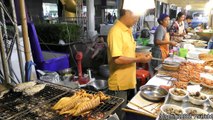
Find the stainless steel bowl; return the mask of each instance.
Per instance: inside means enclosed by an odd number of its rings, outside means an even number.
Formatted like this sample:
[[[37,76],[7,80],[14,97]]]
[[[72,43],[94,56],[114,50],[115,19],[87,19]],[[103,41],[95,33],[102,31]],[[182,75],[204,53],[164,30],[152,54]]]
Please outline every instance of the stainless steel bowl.
[[[63,76],[63,75],[67,74],[71,74],[72,71],[73,73],[72,68],[68,68],[58,71],[59,74]]]
[[[134,50],[138,53],[149,53],[152,47],[144,46],[136,46],[136,50]]]
[[[141,86],[140,89],[141,92],[140,93],[141,96],[146,99],[152,101],[157,101],[155,102],[163,100],[166,96],[167,96],[168,92],[162,88],[158,87],[159,86],[149,85],[143,85],[145,86]]]
[[[105,64],[100,66],[99,67],[99,71],[100,75],[101,75],[106,78],[110,77],[109,76],[109,65]]]
[[[93,81],[89,83],[88,82],[88,86],[92,86],[93,87],[97,90],[99,91],[100,90],[104,90],[108,88],[108,84],[107,80],[95,80]]]

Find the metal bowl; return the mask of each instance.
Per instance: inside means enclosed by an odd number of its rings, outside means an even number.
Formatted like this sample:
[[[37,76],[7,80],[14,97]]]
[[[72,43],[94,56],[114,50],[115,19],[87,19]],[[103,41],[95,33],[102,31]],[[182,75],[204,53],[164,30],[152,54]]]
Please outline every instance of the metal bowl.
[[[101,75],[106,78],[110,77],[109,76],[109,65],[105,64],[100,66],[99,67],[99,71],[100,75]]]
[[[145,85],[140,87],[140,92],[141,90],[140,94],[143,98],[148,99],[146,100],[157,102],[162,100],[167,96],[168,92],[164,89],[159,87],[160,86],[149,85]]]
[[[71,74],[73,72],[72,69],[73,68],[68,68],[58,71],[59,74],[63,76],[63,75],[67,74]]]
[[[188,93],[187,91],[182,89],[176,88],[172,88],[170,89],[169,90],[169,94],[170,94],[172,99],[176,101],[183,101],[183,99],[187,97]],[[175,90],[184,92],[185,94],[186,95],[181,95],[183,96],[173,94],[173,93]]]
[[[100,90],[104,90],[108,88],[108,84],[107,80],[95,80],[93,81],[89,83],[88,82],[88,86],[92,86],[93,87],[97,90],[99,91]]]
[[[140,53],[149,53],[152,47],[144,46],[136,46],[136,48],[135,52]]]

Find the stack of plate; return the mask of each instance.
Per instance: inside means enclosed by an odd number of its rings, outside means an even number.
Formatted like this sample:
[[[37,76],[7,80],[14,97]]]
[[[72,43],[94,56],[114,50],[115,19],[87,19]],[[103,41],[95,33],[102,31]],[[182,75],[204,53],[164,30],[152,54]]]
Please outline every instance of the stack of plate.
[[[173,71],[177,71],[179,69],[179,65],[181,64],[174,62],[165,62],[162,64],[162,68],[166,70]]]

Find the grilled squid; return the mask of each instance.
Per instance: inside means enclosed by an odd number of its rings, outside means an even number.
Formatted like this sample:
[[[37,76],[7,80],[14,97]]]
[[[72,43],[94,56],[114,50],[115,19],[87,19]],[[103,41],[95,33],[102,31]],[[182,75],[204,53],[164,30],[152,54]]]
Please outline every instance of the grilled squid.
[[[80,113],[83,113],[96,107],[99,105],[100,105],[100,97],[99,96],[95,96],[94,98],[89,101],[84,102],[77,106],[77,108],[75,112],[73,113],[75,114],[71,114],[74,116],[78,116],[82,114]]]

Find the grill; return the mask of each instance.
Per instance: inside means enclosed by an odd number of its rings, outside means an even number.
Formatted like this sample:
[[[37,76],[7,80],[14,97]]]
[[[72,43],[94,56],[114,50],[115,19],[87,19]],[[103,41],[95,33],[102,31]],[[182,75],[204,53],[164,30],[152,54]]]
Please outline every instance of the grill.
[[[27,97],[22,95],[22,93],[17,93],[11,92],[7,94],[4,98],[4,99],[0,100],[0,119],[5,120],[84,120],[88,119],[89,115],[82,117],[83,116],[76,117],[61,115],[60,115],[50,108],[61,98],[67,96],[72,96],[73,92],[66,88],[67,89],[61,89],[65,87],[50,85],[46,85],[46,86],[43,90],[31,97]],[[123,103],[124,100],[122,98],[118,98],[113,96],[111,96],[111,98],[105,101],[97,107],[91,111],[90,116],[96,116],[98,112],[99,113],[102,114],[103,119],[108,117],[119,105]],[[91,93],[94,94],[97,92],[87,90],[87,93]],[[18,110],[17,110],[15,106],[21,106],[20,108],[22,109]],[[21,105],[24,104],[24,107]]]
[[[57,88],[50,85],[46,85],[44,89],[38,93],[33,96],[25,96],[20,92],[13,92],[12,90],[8,93],[5,95],[3,99],[0,99],[0,120],[10,119],[23,113],[28,111],[37,106],[42,105],[50,100],[56,98],[54,97],[59,97],[59,96],[64,94],[68,92],[67,91],[62,89]]]

